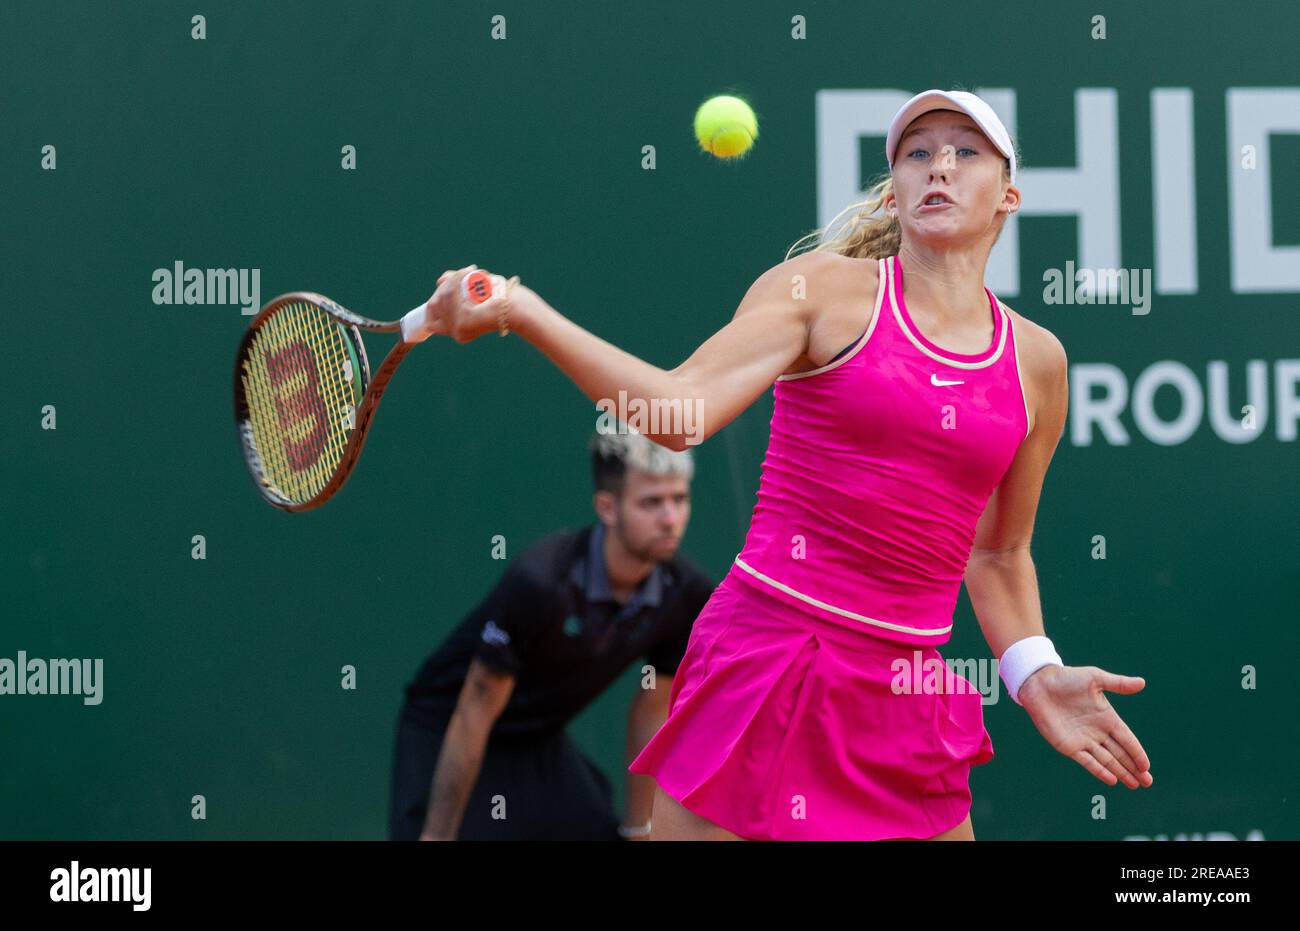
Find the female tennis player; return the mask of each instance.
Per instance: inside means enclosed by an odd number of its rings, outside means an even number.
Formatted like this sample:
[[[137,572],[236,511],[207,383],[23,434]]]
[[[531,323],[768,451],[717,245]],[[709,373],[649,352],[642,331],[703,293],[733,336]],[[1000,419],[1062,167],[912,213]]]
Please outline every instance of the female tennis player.
[[[1136,694],[1145,680],[1088,666],[1065,666],[1045,635],[1030,541],[1043,479],[1067,418],[1067,356],[1055,335],[1008,308],[982,283],[989,254],[1010,213],[1020,205],[1015,144],[988,103],[968,92],[931,90],[909,99],[890,123],[885,152],[889,168],[844,228],[818,230],[816,246],[767,270],[750,287],[732,319],[673,371],[653,366],[573,324],[515,278],[478,306],[461,296],[459,281],[476,266],[444,273],[426,311],[430,328],[463,343],[491,330],[516,332],[546,355],[593,401],[619,398],[701,405],[704,438],[719,431],[771,386],[775,406],[752,520],[742,551],[696,621],[682,665],[671,683],[669,717],[629,767],[656,780],[652,839],[971,839],[969,769],[993,758],[979,694],[968,680],[947,668],[937,650],[950,636],[956,599],[963,581],[1010,697],[1023,706],[1048,743],[1108,785],[1151,786],[1148,756],[1103,693]],[[666,427],[649,438],[678,450],[692,439]]]

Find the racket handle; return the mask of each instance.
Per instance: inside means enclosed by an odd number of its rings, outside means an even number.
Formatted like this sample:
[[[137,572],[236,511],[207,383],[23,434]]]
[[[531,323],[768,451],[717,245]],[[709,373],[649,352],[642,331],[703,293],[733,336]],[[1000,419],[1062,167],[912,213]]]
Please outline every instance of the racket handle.
[[[475,270],[461,280],[461,295],[467,300],[475,304],[480,304],[491,298],[494,292],[494,285],[499,286],[504,284],[504,279],[480,270]],[[400,321],[402,340],[408,343],[422,342],[435,332],[428,320],[426,301],[405,314]]]

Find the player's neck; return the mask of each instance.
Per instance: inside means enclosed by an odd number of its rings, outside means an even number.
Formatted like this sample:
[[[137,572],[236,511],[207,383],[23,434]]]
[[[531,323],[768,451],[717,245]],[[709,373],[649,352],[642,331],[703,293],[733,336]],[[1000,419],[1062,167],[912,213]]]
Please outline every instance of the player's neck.
[[[900,248],[899,259],[903,272],[904,299],[914,320],[919,315],[951,328],[978,327],[988,316],[988,299],[984,292],[984,274],[987,254],[980,250],[936,250],[905,245]]]

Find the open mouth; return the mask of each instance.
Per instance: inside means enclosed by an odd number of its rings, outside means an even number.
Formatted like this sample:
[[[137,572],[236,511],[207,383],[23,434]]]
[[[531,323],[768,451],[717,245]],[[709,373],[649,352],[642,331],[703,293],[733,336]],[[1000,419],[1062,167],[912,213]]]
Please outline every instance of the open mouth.
[[[946,195],[938,192],[935,192],[928,195],[922,202],[921,209],[949,206],[953,204],[952,200]]]

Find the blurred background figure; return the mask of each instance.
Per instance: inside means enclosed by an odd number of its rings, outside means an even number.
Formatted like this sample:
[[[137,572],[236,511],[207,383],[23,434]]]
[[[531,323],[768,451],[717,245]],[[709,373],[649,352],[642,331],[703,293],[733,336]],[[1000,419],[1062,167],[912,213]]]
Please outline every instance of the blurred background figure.
[[[690,483],[695,468],[690,451],[673,452],[633,432],[596,433],[589,443],[597,521],[578,530],[560,530],[540,538],[508,563],[498,584],[427,659],[409,686],[398,722],[391,788],[389,837],[394,840],[481,839],[613,839],[648,837],[653,785],[648,776],[628,773],[624,818],[615,816],[610,781],[567,734],[565,727],[639,658],[647,664],[629,704],[625,753],[629,763],[664,721],[674,673],[686,650],[693,621],[714,590],[713,581],[678,552],[690,515]]]

